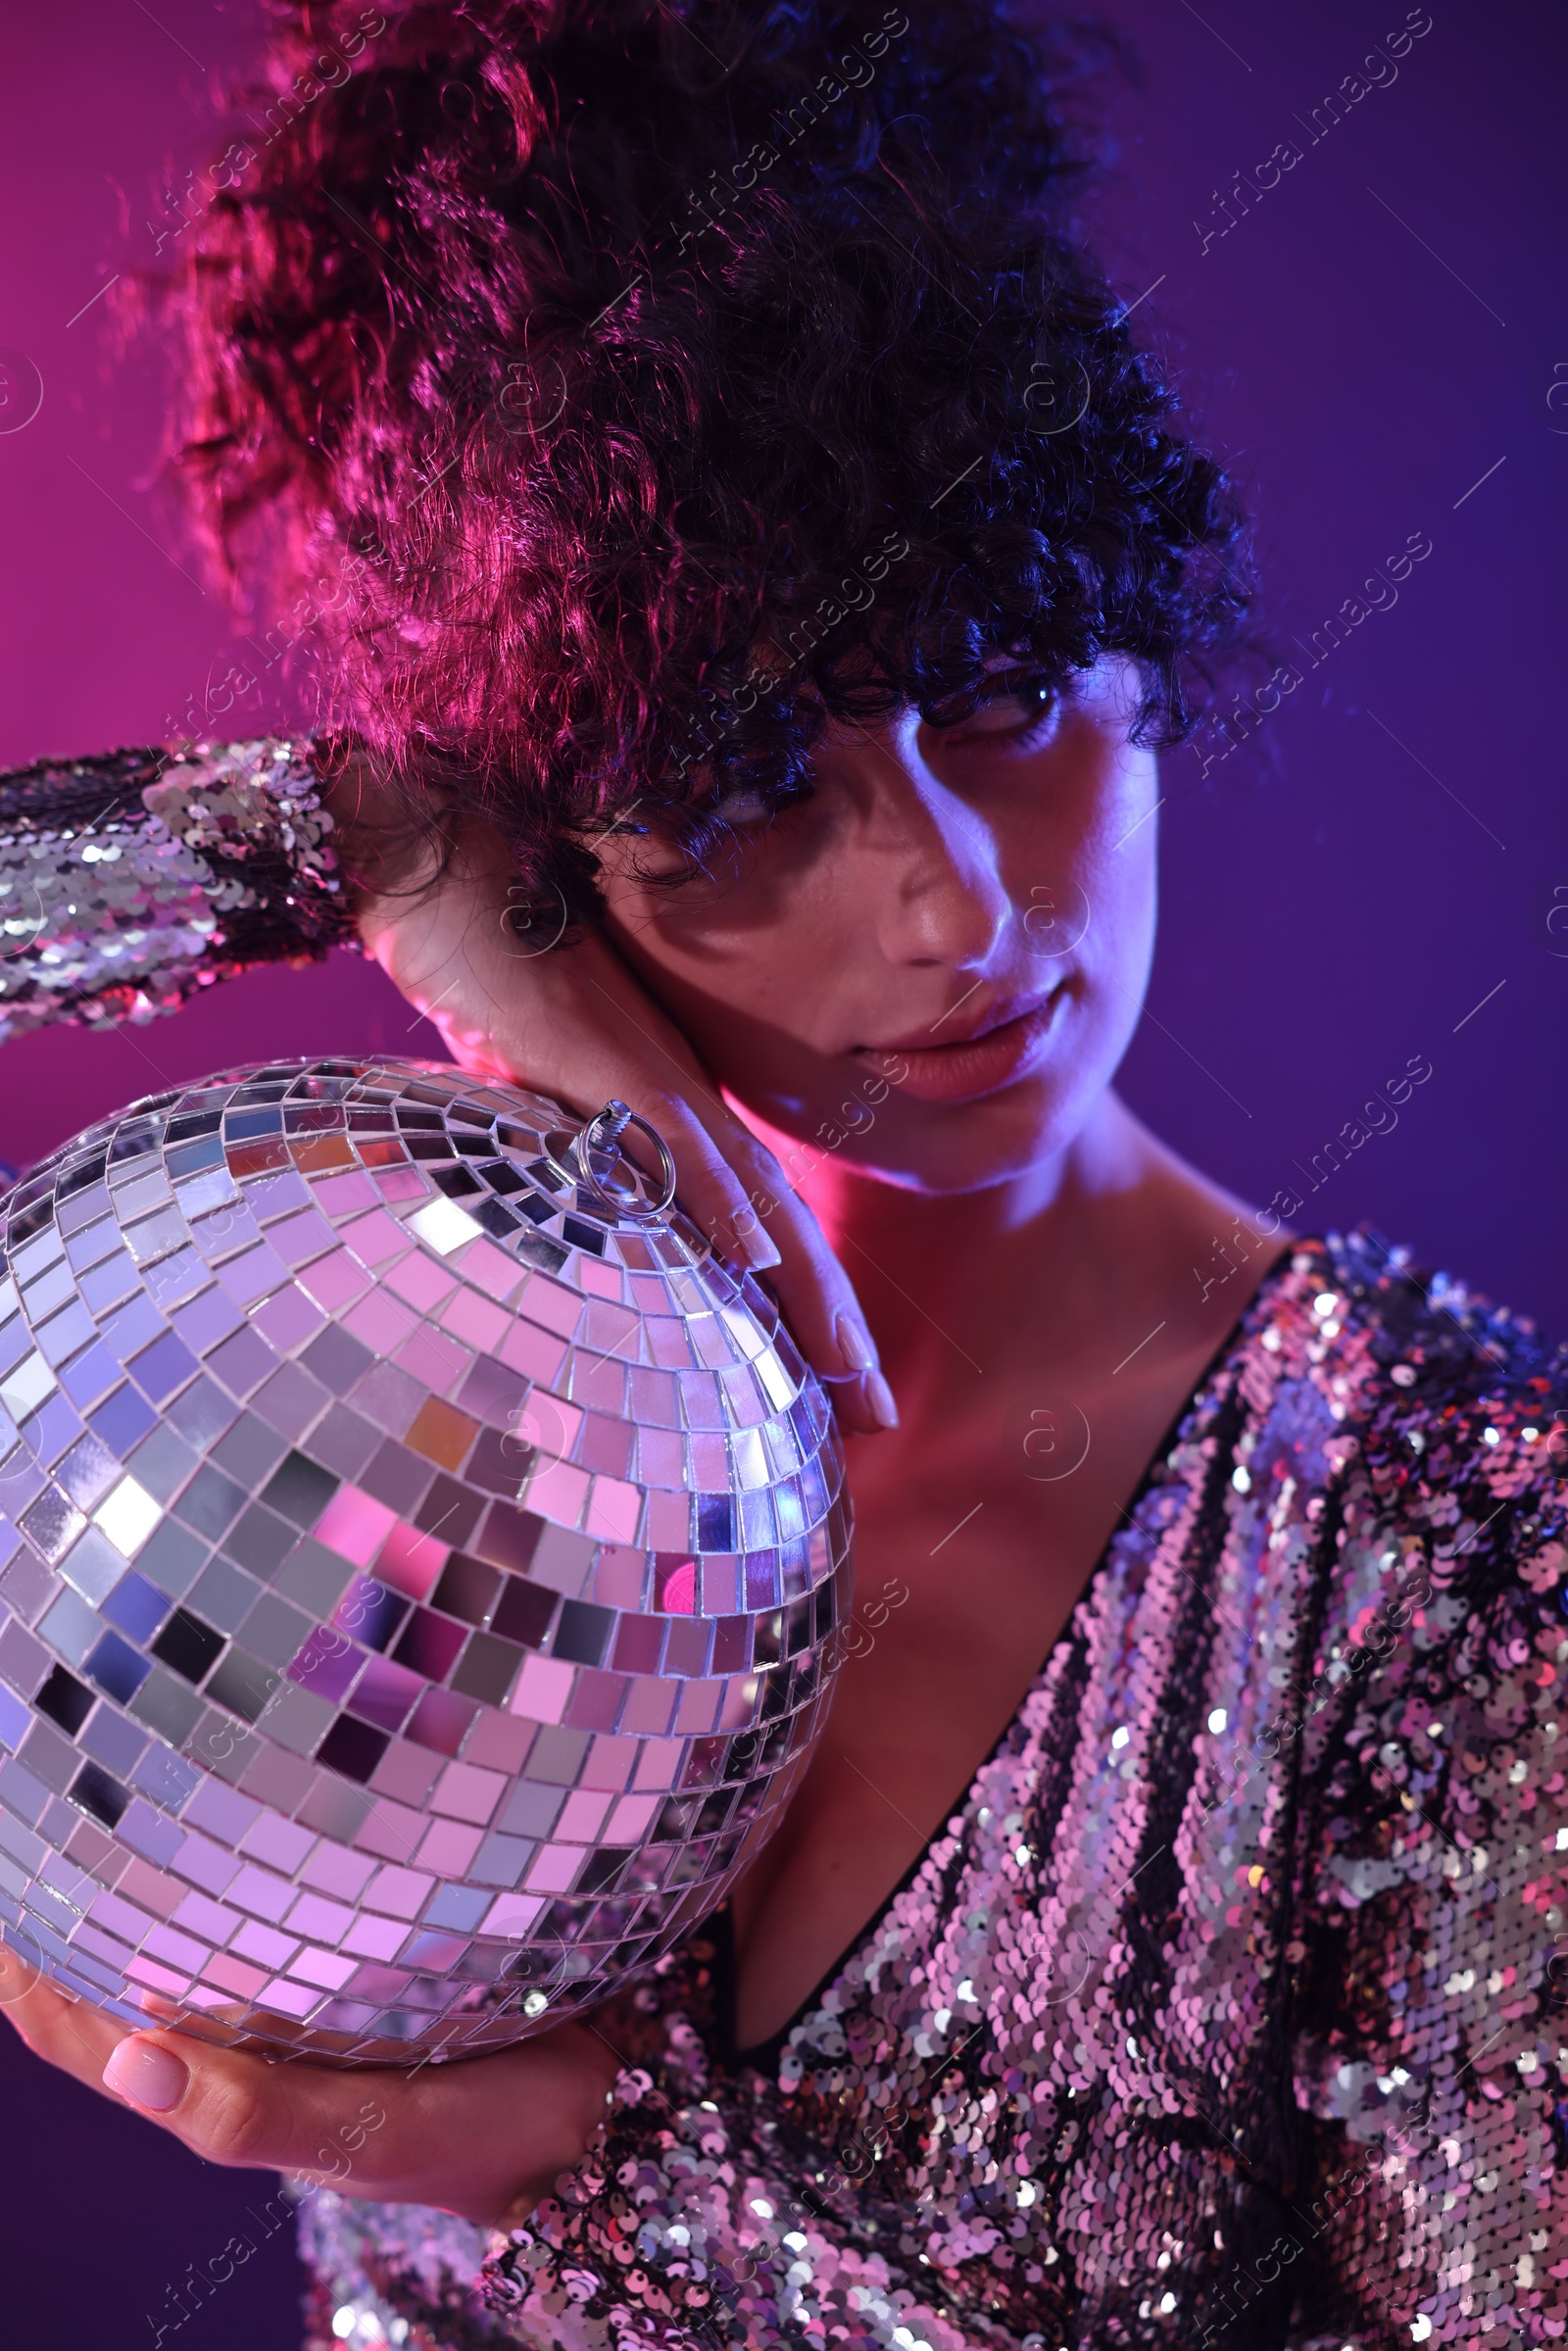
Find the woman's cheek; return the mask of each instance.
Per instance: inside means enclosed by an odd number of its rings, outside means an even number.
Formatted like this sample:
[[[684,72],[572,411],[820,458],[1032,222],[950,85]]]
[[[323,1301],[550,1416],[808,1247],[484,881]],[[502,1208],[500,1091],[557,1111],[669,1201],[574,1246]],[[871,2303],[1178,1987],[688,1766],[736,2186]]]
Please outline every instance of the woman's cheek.
[[[1114,811],[1120,828],[1109,825],[1084,861],[1080,883],[1087,903],[1079,953],[1097,971],[1113,971],[1123,986],[1140,992],[1152,950],[1157,901],[1156,833],[1152,800],[1142,809]]]

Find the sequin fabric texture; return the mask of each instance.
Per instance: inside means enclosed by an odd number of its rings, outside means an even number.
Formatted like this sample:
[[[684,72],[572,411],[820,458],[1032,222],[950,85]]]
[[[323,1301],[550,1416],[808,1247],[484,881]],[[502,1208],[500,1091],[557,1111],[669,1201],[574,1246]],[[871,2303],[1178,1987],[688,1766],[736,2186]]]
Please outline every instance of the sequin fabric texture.
[[[182,751],[126,750],[78,760],[45,761],[0,774],[0,1040],[54,1020],[116,1021],[172,1009],[205,984],[266,960],[310,958],[356,940],[343,902],[327,814],[308,744],[269,739],[229,745],[199,744]]]
[[[211,2034],[358,2063],[500,2045],[593,1999],[701,1918],[776,1820],[825,1709],[850,1566],[842,1451],[827,1403],[763,1291],[727,1270],[678,1209],[660,1212],[626,1158],[610,1197],[571,1158],[582,1123],[544,1099],[426,1063],[270,1064],[150,1100],[65,1146],[0,1204],[0,1932],[64,1984],[136,2022],[148,1986]]]
[[[1138,2345],[1251,2351],[1559,2343],[1568,2321],[1568,1772],[1564,1760],[1564,1366],[1530,1332],[1365,1233],[1302,1246],[1271,1275],[1141,1492],[1012,1725],[920,1865],[790,2031],[774,2072],[736,2058],[707,1924],[608,2023],[627,2060],[602,2144],[509,2241],[435,2214],[315,2195],[304,2220],[319,2281],[313,2351],[334,2344],[745,2345],[905,2351]]]

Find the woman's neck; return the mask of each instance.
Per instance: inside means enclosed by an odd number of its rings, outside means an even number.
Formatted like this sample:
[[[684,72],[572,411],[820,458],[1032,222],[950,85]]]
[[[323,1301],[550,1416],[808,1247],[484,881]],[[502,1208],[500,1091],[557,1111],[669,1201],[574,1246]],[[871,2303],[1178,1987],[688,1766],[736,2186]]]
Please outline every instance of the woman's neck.
[[[1158,1352],[1200,1347],[1233,1318],[1279,1245],[1259,1241],[1244,1203],[1189,1167],[1107,1090],[1079,1133],[1060,1152],[984,1190],[938,1196],[897,1187],[827,1160],[805,1190],[859,1294],[890,1375],[902,1396],[934,1397],[972,1379],[975,1367],[1023,1358],[1082,1377],[1107,1367],[1146,1337]],[[1240,1218],[1251,1237],[1231,1277],[1221,1249]]]

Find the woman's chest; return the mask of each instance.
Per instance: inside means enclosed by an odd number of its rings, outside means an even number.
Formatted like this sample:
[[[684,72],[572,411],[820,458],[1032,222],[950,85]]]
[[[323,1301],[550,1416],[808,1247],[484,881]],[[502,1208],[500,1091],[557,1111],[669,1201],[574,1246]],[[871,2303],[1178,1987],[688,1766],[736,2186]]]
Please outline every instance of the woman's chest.
[[[1298,1767],[1278,1745],[1238,1761],[1224,1734],[1263,1719],[1310,1594],[1298,1580],[1268,1571],[1270,1537],[1294,1532],[1316,1496],[1279,1482],[1265,1518],[1233,1475],[1242,1458],[1273,1472],[1263,1450],[1234,1451],[1226,1436],[1196,1441],[1140,1495],[1133,1523],[1107,1555],[1066,1639],[1057,1643],[1001,1739],[942,1819],[929,1860],[873,1921],[861,1845],[846,1837],[847,1875],[863,1910],[781,2012],[746,2029],[747,1981],[740,1982],[742,2046],[783,2022],[831,1969],[832,1991],[807,2005],[773,2080],[789,2113],[882,2208],[929,2206],[952,2229],[955,2260],[998,2243],[987,2182],[1030,2182],[1006,2220],[1006,2259],[1055,2260],[1066,2243],[1085,2290],[1121,2291],[1127,2247],[1116,2238],[1132,2205],[1157,2219],[1146,2259],[1212,2240],[1219,2197],[1227,2249],[1246,2231],[1236,2201],[1232,2148],[1244,2126],[1263,2210],[1282,2148],[1291,2077],[1279,2062],[1298,1815],[1286,1796]],[[828,1885],[812,1874],[845,1825],[826,1796],[771,1888],[767,1927],[787,1930],[783,1891]],[[767,1954],[753,1930],[753,2009]],[[873,1649],[858,1687],[845,1674],[842,1694],[870,1691]]]
[[[740,2046],[755,2045],[780,2028],[858,1935],[964,1797],[979,1767],[1014,1717],[1116,1530],[1153,1441],[1138,1426],[1105,1435],[1097,1459],[1068,1414],[1023,1410],[1000,1432],[989,1422],[954,1429],[947,1444],[874,1451],[875,1441],[850,1449],[857,1564],[855,1608],[837,1636],[840,1663],[832,1710],[783,1824],[732,1893],[737,1961],[736,2027]]]

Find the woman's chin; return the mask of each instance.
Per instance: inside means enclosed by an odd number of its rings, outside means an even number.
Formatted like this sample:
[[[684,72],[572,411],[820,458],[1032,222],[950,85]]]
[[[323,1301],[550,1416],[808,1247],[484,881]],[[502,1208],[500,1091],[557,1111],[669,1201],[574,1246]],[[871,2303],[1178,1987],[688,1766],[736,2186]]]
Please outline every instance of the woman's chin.
[[[838,1150],[824,1153],[813,1173],[824,1173],[835,1165],[858,1178],[938,1198],[979,1191],[1023,1178],[1054,1163],[1071,1143],[1092,1103],[1081,1088],[1043,1072],[1012,1087],[975,1101],[939,1104],[899,1102],[861,1138],[848,1138]]]

